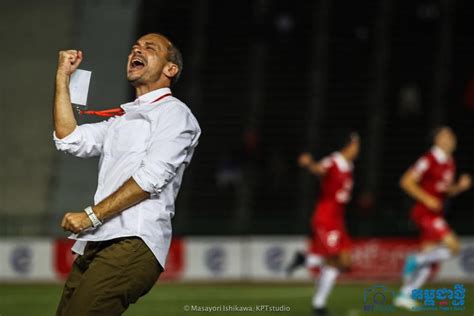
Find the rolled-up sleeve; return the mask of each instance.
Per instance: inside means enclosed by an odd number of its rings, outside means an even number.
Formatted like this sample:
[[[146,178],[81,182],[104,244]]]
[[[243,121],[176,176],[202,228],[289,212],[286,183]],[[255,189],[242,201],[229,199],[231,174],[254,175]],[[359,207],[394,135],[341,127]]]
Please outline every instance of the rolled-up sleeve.
[[[141,163],[139,168],[132,177],[142,189],[154,196],[158,195],[177,173],[179,167],[185,163],[189,162],[187,159],[197,143],[200,132],[199,126],[192,115],[186,110],[178,105],[174,104],[164,110],[164,112],[156,123],[157,125],[153,132],[151,144],[147,150],[146,156]]]
[[[76,126],[75,130],[70,134],[63,138],[59,139],[54,131],[53,133],[53,137],[57,150],[65,152],[80,158],[84,158],[98,156],[102,153],[104,140],[109,126],[114,118],[109,119],[109,120],[97,123],[87,124]]]

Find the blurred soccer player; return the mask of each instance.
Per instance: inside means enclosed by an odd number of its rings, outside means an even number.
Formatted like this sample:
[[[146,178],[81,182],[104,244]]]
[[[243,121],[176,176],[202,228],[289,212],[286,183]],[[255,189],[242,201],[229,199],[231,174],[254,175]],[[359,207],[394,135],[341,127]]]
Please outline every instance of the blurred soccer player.
[[[394,304],[401,308],[412,309],[418,304],[411,297],[412,290],[423,286],[435,265],[458,254],[460,250],[460,244],[458,238],[445,221],[443,205],[447,197],[452,197],[467,190],[471,187],[471,177],[466,174],[460,175],[458,181],[454,182],[456,167],[452,154],[456,148],[457,140],[453,131],[446,125],[435,130],[433,137],[434,145],[430,151],[426,153],[409,169],[403,175],[400,182],[401,188],[416,201],[411,211],[411,217],[421,231],[421,252],[407,257],[403,273],[404,283],[401,289],[401,293],[394,299]]]
[[[321,195],[316,205],[312,221],[313,240],[307,254],[298,252],[287,269],[289,275],[297,268],[303,266],[310,268],[321,267],[321,275],[317,285],[317,289],[312,301],[313,315],[327,315],[326,301],[341,270],[347,269],[350,264],[350,239],[346,230],[344,220],[344,209],[351,196],[353,185],[352,163],[359,154],[360,139],[357,133],[348,133],[340,144],[342,149],[319,161],[315,161],[310,153],[303,153],[299,158],[298,164],[313,174],[321,177]]]

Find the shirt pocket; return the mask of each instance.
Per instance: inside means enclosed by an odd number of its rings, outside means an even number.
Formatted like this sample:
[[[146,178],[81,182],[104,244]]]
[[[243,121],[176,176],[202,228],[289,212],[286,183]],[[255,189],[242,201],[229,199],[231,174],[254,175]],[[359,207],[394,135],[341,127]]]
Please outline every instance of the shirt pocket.
[[[143,152],[147,149],[151,134],[151,124],[145,119],[140,117],[134,118],[130,118],[124,117],[122,122],[114,127],[113,133],[110,146],[110,151],[112,155],[118,155],[130,152]]]

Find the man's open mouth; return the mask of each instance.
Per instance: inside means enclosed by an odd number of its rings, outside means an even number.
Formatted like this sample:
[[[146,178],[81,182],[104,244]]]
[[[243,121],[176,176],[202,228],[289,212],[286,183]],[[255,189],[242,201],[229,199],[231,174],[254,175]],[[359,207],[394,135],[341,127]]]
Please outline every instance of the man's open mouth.
[[[145,61],[140,58],[136,57],[134,57],[131,61],[130,65],[130,69],[133,70],[137,70],[142,69],[145,65]]]

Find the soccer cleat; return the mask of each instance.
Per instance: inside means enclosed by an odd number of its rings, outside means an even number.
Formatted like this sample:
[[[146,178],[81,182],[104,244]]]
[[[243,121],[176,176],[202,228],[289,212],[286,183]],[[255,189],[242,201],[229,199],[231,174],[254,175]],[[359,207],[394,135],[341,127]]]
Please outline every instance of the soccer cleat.
[[[409,280],[413,275],[415,271],[416,271],[418,267],[417,266],[416,258],[414,255],[410,255],[408,256],[407,256],[403,270],[403,278],[405,282]]]
[[[330,314],[328,312],[327,308],[314,308],[312,314],[310,315],[315,316],[330,316]]]
[[[399,307],[397,308],[405,309],[410,311],[414,311],[417,306],[418,308],[419,304],[416,300],[415,300],[408,296],[403,294],[400,294],[396,296],[393,302],[394,306]]]
[[[306,256],[301,252],[297,251],[299,252],[296,252],[291,263],[289,264],[285,270],[287,275],[287,276],[291,276],[296,269],[302,266],[304,266],[306,260]]]

